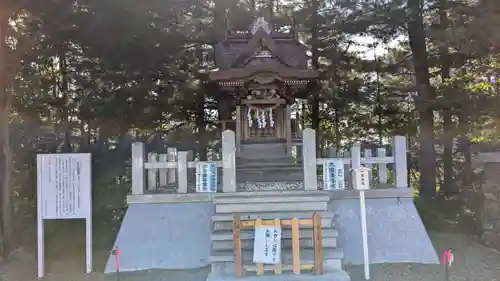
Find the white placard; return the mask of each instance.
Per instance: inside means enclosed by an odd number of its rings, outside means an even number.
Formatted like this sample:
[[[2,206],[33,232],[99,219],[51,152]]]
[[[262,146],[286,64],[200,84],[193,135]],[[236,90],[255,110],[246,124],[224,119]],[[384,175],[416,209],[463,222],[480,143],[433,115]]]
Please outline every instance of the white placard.
[[[324,162],[323,167],[323,178],[324,182],[323,189],[326,190],[334,190],[345,189],[344,170],[344,164],[342,160],[338,159],[329,159]]]
[[[275,226],[256,226],[255,229],[254,245],[253,262],[263,264],[277,264],[281,262],[281,227]]]
[[[38,252],[38,277],[43,278],[45,274],[44,249],[44,219],[86,219],[86,272],[91,274],[92,268],[92,211],[91,188],[91,154],[41,154],[37,155],[37,220],[38,228],[37,232]]]
[[[204,163],[197,163],[196,170],[196,192],[217,192],[217,163]]]
[[[355,182],[354,183],[354,189],[361,190],[366,190],[370,189],[370,177],[371,169],[364,167],[360,167],[360,168],[353,170]]]

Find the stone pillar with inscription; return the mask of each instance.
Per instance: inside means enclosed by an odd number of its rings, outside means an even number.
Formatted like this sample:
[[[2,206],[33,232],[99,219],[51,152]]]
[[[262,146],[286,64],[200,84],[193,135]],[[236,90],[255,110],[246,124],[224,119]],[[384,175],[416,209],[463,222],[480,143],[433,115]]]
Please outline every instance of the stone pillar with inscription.
[[[223,175],[222,188],[223,192],[236,192],[236,156],[235,137],[235,133],[230,130],[225,130],[222,135],[222,157]]]

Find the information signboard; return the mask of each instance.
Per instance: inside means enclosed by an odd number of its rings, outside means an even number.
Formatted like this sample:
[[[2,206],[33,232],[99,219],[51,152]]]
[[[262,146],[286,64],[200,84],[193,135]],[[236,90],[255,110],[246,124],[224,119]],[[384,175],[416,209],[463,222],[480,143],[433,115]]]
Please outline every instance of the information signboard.
[[[323,189],[326,190],[334,190],[345,189],[344,168],[344,162],[340,159],[329,159],[324,162],[323,167],[323,178],[324,182]]]
[[[37,223],[38,227],[37,232],[38,256],[38,277],[43,278],[45,274],[44,249],[44,219],[86,219],[86,273],[92,272],[92,209],[91,186],[91,154],[41,154],[37,155]]]
[[[196,170],[196,192],[217,192],[217,163],[197,163]]]
[[[281,236],[282,234],[281,227],[275,226],[256,226],[255,229],[254,245],[253,262],[263,264],[277,264],[281,262]]]

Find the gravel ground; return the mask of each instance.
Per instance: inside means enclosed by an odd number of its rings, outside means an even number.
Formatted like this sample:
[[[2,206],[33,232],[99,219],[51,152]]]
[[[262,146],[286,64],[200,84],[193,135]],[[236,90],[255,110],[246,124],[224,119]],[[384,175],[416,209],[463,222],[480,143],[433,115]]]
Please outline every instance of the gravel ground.
[[[451,248],[455,255],[455,262],[450,271],[450,281],[500,281],[500,254],[476,243],[475,239],[463,235],[435,233],[430,235],[437,250],[441,253],[444,249]],[[436,265],[402,264],[392,264],[390,265],[372,265],[372,281],[444,281],[443,267]],[[50,281],[108,281],[117,280],[116,275],[106,275],[97,273],[87,276],[80,273],[84,271],[84,260],[66,258],[65,259],[48,263],[47,271],[51,273],[43,280]],[[120,274],[120,281],[205,281],[209,268],[204,269],[176,271],[155,270],[142,272]],[[18,281],[36,281],[36,266],[31,253],[29,257],[17,262],[11,262],[7,265],[0,266],[0,274],[1,280]],[[348,268],[353,281],[359,281],[364,280],[362,267],[357,266]],[[103,265],[106,254],[104,252],[96,254],[95,260]],[[95,270],[102,271],[102,266]]]

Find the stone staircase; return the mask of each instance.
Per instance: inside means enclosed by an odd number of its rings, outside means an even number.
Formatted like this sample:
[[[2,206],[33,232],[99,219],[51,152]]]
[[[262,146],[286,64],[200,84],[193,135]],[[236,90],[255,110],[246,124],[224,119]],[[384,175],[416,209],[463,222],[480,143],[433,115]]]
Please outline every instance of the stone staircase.
[[[334,215],[328,212],[327,205],[330,197],[324,195],[303,191],[289,191],[285,192],[273,191],[262,191],[260,192],[241,192],[237,194],[219,194],[214,198],[215,212],[212,218],[213,228],[212,239],[212,252],[210,259],[212,266],[212,273],[227,275],[234,274],[234,263],[232,223],[233,214],[240,215],[241,219],[271,219],[278,218],[282,219],[299,218],[311,218],[314,212],[320,213],[321,218],[323,241],[324,265],[325,271],[342,272],[342,262],[343,254],[341,249],[337,247],[338,232],[334,227]],[[254,229],[246,229],[241,231],[241,236],[243,268],[244,275],[254,275],[256,268],[252,261]],[[301,264],[312,264],[314,255],[313,246],[313,235],[312,226],[301,226],[299,231]],[[285,274],[291,270],[292,244],[290,227],[283,227],[282,234],[282,252],[283,270]],[[275,269],[271,266],[265,266],[264,270],[268,272]],[[339,279],[345,281],[350,279],[344,279]]]
[[[303,166],[295,162],[297,161],[287,154],[286,149],[286,143],[282,140],[274,139],[274,141],[245,143],[241,145],[241,151],[236,163],[236,178],[237,182],[252,182],[256,183],[269,182],[292,182],[303,181]]]

